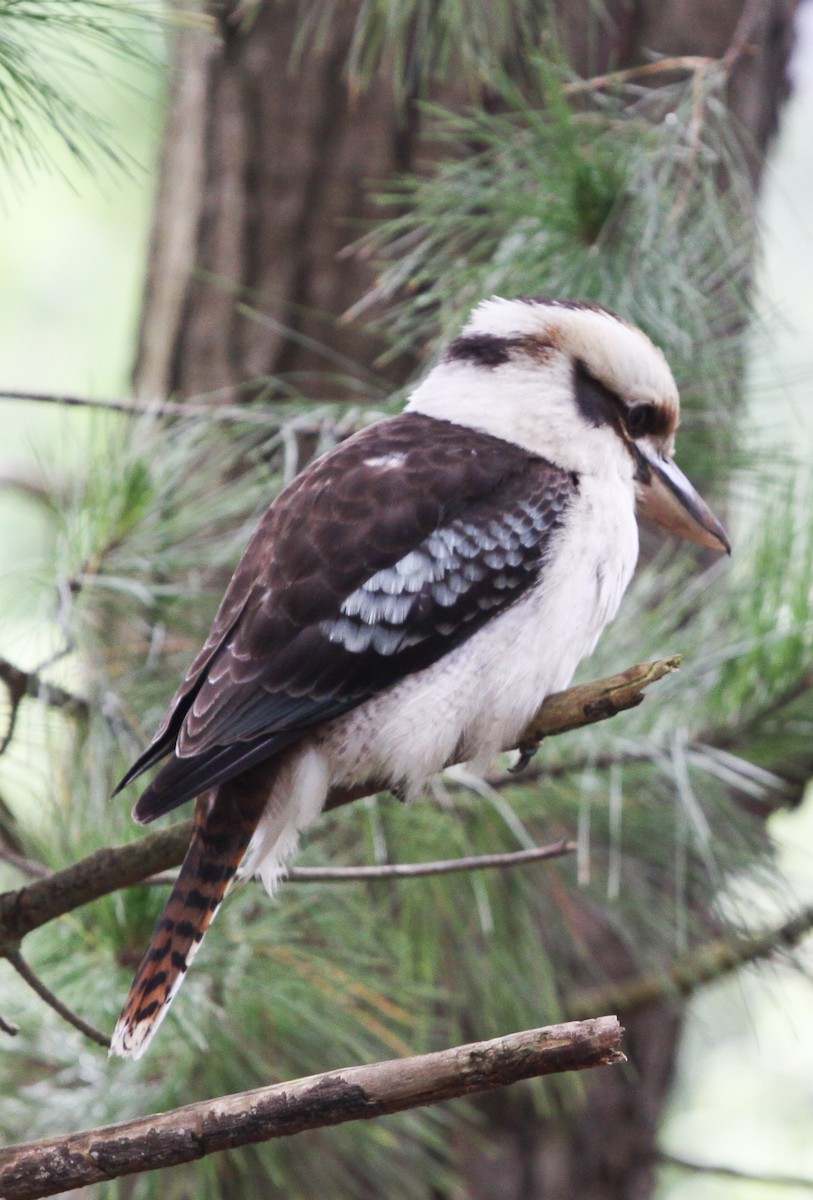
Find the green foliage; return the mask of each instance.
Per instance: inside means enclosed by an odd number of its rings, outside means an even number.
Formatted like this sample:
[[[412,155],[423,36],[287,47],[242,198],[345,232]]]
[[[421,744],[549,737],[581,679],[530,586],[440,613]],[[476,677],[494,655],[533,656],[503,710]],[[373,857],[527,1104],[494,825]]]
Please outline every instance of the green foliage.
[[[370,299],[384,302],[382,324],[393,339],[393,354],[418,342],[434,350],[458,329],[470,308],[485,295],[552,295],[600,302],[641,327],[664,349],[681,386],[686,428],[680,443],[701,482],[726,473],[740,449],[734,430],[741,370],[741,334],[749,313],[748,289],[753,251],[753,204],[741,146],[733,134],[720,97],[721,77],[713,73],[651,92],[631,87],[587,99],[539,64],[535,107],[505,76],[496,84],[494,106],[457,113],[432,108],[438,153],[422,171],[378,186],[378,199],[384,214],[361,244],[379,257],[380,278]],[[721,194],[720,179],[729,180],[728,192]]]
[[[21,165],[25,171],[54,164],[53,137],[86,168],[93,169],[101,162],[120,168],[133,165],[104,116],[85,97],[87,81],[114,58],[155,66],[144,32],[164,21],[162,7],[154,0],[135,0],[131,3],[118,0],[0,0],[0,162],[13,177]]]

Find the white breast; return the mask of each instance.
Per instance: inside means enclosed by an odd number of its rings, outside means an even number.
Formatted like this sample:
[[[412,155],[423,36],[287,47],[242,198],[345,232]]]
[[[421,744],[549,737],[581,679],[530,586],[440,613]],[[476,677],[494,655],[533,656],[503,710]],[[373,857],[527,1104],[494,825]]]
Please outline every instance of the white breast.
[[[593,649],[604,626],[615,614],[637,559],[638,539],[630,482],[620,479],[614,484],[584,478],[567,520],[551,549],[540,580],[532,591],[433,666],[413,676],[326,726],[318,736],[319,748],[327,755],[333,785],[351,786],[372,778],[386,779],[412,794],[421,790],[429,777],[451,761],[491,757],[520,734],[547,695],[567,686],[580,660]]]
[[[566,522],[551,548],[540,579],[534,589],[433,666],[412,676],[327,725],[286,752],[271,791],[266,810],[244,861],[243,874],[259,874],[270,892],[276,888],[282,864],[296,849],[299,832],[317,817],[330,787],[355,787],[372,780],[398,787],[408,798],[419,794],[430,777],[449,763],[473,759],[485,760],[514,743],[548,694],[567,686],[579,661],[592,650],[604,626],[614,616],[633,572],[639,548],[631,480],[615,476],[613,481],[583,478]]]

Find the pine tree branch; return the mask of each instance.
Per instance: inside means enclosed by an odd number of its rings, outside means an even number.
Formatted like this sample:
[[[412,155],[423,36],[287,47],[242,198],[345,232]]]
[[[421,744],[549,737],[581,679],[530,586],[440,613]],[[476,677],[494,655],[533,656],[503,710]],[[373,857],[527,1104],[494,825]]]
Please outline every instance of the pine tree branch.
[[[51,920],[109,893],[142,881],[181,862],[191,835],[191,822],[184,822],[119,847],[99,850],[66,869],[34,882],[19,890],[0,895],[0,955],[17,948],[22,938]],[[651,663],[639,664],[620,673],[549,696],[521,738],[520,751],[525,756],[532,754],[543,738],[557,735],[610,717],[641,702],[645,688],[676,669],[681,661],[678,655]],[[384,789],[387,783],[370,779],[363,787],[349,791],[332,791],[325,806],[330,809]]]
[[[605,1017],[525,1031],[415,1057],[349,1068],[197,1103],[119,1124],[0,1149],[0,1194],[7,1200],[29,1200],[132,1174],[198,1160],[210,1153],[350,1121],[370,1118],[493,1089],[543,1075],[625,1062],[620,1046],[623,1031],[615,1017]]]
[[[611,1007],[624,1015],[671,999],[690,997],[706,984],[713,982],[742,967],[769,957],[778,951],[792,949],[813,930],[813,906],[808,906],[778,926],[772,926],[757,933],[713,939],[692,952],[678,959],[662,971],[649,973],[610,985],[586,989],[565,1000],[564,1007],[567,1014],[575,1018],[582,1014]]]
[[[547,698],[534,721],[529,725],[519,743],[520,753],[527,753],[534,750],[544,738],[560,734],[607,719],[638,705],[644,700],[644,689],[681,667],[682,656],[675,655],[649,663],[638,664],[616,675],[601,680],[572,687]]]
[[[109,1048],[110,1039],[75,1013],[58,998],[41,980],[16,950],[7,950],[4,956],[21,977],[37,995],[63,1019],[90,1039],[105,1048]]]
[[[517,749],[521,755],[514,771],[524,769],[545,738],[556,736],[608,719],[641,703],[646,688],[679,668],[683,658],[679,654],[648,663],[638,664],[618,674],[576,686],[548,696],[537,714],[523,733],[516,746],[503,746],[504,753]],[[325,809],[331,809],[387,788],[381,781],[369,780],[357,788],[331,791]],[[444,767],[456,765],[449,761]]]

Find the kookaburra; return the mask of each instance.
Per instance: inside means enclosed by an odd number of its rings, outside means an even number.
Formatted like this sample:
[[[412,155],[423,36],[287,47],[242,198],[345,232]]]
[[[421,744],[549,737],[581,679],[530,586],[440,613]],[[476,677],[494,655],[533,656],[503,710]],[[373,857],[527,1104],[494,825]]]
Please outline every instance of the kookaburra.
[[[669,530],[714,549],[729,550],[725,531],[672,460],[680,397],[665,357],[641,331],[597,305],[560,300],[491,298],[476,306],[463,330],[409,397],[404,413],[371,425],[307,467],[273,502],[251,538],[202,647],[151,743],[122,781],[121,788],[164,758],[168,759],[135,805],[134,817],[145,823],[198,796],[191,845],[114,1032],[111,1052],[138,1058],[148,1046],[235,874],[258,875],[272,888],[301,831],[322,811],[329,790],[357,791],[371,780],[409,798],[447,763],[486,759],[517,739],[548,694],[564,688],[617,610],[639,555],[636,509]]]

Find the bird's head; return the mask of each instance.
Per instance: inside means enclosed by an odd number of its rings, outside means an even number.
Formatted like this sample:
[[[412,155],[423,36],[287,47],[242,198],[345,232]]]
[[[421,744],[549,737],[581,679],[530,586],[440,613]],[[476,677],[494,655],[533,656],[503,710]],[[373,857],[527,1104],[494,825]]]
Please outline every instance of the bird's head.
[[[665,356],[642,331],[599,305],[546,298],[505,299],[494,297],[480,303],[440,361],[411,396],[408,408],[477,428],[523,445],[567,470],[583,475],[622,474],[635,489],[638,511],[678,535],[715,549],[730,550],[725,530],[672,459],[680,408],[678,391]]]

